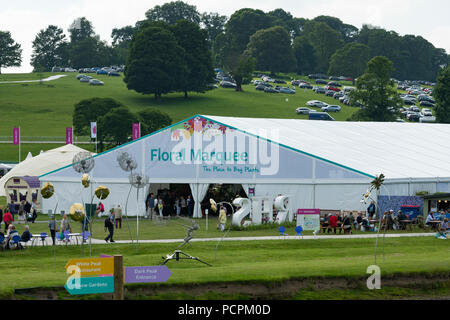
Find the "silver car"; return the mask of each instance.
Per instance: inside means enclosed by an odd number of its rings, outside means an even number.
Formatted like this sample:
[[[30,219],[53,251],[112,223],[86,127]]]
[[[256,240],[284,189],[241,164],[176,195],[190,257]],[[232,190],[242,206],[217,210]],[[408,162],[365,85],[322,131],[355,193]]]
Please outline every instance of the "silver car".
[[[105,83],[101,81],[96,79],[92,79],[89,81],[89,85],[103,86],[104,84]]]

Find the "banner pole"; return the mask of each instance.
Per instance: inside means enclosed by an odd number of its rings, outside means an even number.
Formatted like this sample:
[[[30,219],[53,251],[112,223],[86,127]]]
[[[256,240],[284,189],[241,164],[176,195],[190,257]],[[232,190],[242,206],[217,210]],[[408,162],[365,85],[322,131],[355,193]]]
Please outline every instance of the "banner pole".
[[[21,161],[21,138],[20,129],[20,125],[19,127],[19,164]]]

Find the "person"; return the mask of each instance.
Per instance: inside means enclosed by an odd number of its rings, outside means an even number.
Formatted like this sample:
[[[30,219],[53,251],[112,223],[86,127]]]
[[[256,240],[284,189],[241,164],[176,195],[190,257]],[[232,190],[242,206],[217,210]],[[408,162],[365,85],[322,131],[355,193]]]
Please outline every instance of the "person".
[[[31,209],[31,218],[32,223],[35,223],[35,221],[37,217],[37,207],[36,200],[32,200]]]
[[[54,246],[55,244],[55,242],[56,232],[60,232],[59,231],[54,215],[50,215],[50,219],[48,224],[50,231],[51,236],[53,244]]]
[[[13,221],[14,219],[14,215],[16,212],[15,205],[13,201],[11,201],[11,203],[9,205],[9,212],[11,213],[12,217]],[[5,231],[6,233],[6,230]]]
[[[194,206],[194,202],[191,196],[192,195],[188,195],[187,202],[188,216],[191,217],[193,216]]]
[[[12,215],[8,209],[3,216],[3,221],[5,225],[5,234],[7,231],[9,226],[14,220]]]
[[[148,217],[152,220],[155,212],[155,198],[153,193],[151,193],[149,198],[148,199],[147,203],[148,209]]]
[[[399,228],[401,230],[406,230],[406,225],[403,221],[403,220],[407,220],[407,218],[405,214],[400,210],[398,210],[397,217]]]
[[[25,221],[25,209],[24,211],[25,202],[26,201],[22,200],[19,205],[18,214],[18,223],[20,224],[21,221]]]
[[[331,215],[328,222],[328,229],[327,233],[329,233],[333,228],[334,234],[336,234],[337,222],[337,214],[333,214],[335,215]]]
[[[96,209],[96,213],[99,217],[105,210],[104,206],[102,202],[99,202],[99,204]]]
[[[109,234],[105,239],[106,242],[108,242],[108,240],[113,243],[114,242],[116,242],[113,240],[114,228],[114,212],[115,211],[111,212],[109,216],[105,219],[105,223],[104,228],[105,226],[105,232],[107,228],[109,232]]]
[[[435,220],[434,215],[434,213],[430,211],[425,222],[425,224],[429,226],[431,225],[431,221]]]
[[[18,232],[13,224],[12,224],[8,226],[7,236],[8,240],[7,239],[6,247],[7,249],[11,249],[10,244],[10,242],[15,235],[18,235]]]
[[[82,233],[82,240],[85,244],[86,240],[87,236],[86,236],[85,232],[89,231],[89,227],[90,221],[89,217],[85,214],[83,220],[81,221]]]
[[[159,196],[158,195],[158,199],[157,199],[159,216],[162,217],[163,217],[164,202],[163,201],[161,197]]]
[[[3,206],[0,206],[0,225],[3,220]]]
[[[29,226],[27,225],[24,226],[24,231],[21,236],[21,241],[26,243],[26,242],[30,241],[32,236],[29,230]]]
[[[225,208],[222,205],[220,208],[219,215],[219,219],[220,229],[222,232],[224,231],[227,220],[227,217]]]
[[[440,223],[438,231],[440,234],[440,236],[442,236],[446,237],[447,231],[449,229],[448,222],[448,218],[444,218],[444,220]]]
[[[367,214],[370,216],[368,217],[373,217],[373,216],[376,212],[376,208],[374,200],[373,202],[372,200],[368,208],[367,209]]]
[[[181,212],[181,208],[180,199],[179,197],[176,197],[175,204],[176,209],[176,213],[177,217],[179,217]]]
[[[357,230],[361,230],[361,228],[363,221],[362,212],[359,212],[354,223],[355,223],[355,227]]]
[[[329,223],[329,216],[330,216],[329,214],[325,214],[325,215],[322,222],[323,231],[325,234],[325,230],[328,229]]]
[[[184,197],[185,196],[181,196],[180,198],[181,214],[181,215],[186,216],[187,214],[187,206],[186,201]]]
[[[64,213],[63,218],[61,221],[61,225],[60,226],[61,232],[63,236],[63,237],[60,236],[61,241],[62,240],[67,230],[70,233],[72,233],[71,226],[66,213],[65,215]],[[68,241],[70,241],[69,239]]]
[[[352,234],[352,230],[351,230],[353,222],[353,214],[351,211],[349,214],[345,216],[342,225],[343,223],[344,234],[349,233],[347,234]]]
[[[121,209],[120,204],[117,204],[117,207],[114,208],[115,227],[117,230],[117,228],[121,229],[122,225],[122,207]]]

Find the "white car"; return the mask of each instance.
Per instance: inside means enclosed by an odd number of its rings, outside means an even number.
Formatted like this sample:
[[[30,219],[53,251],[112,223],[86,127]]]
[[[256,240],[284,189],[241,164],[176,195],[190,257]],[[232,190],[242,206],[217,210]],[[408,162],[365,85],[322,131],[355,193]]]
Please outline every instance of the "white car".
[[[306,103],[306,105],[312,107],[316,107],[320,108],[328,106],[329,105],[321,101],[317,100],[311,100]]]
[[[314,110],[304,107],[300,107],[296,109],[296,113],[299,114],[309,114],[309,113],[314,111]]]
[[[432,111],[429,109],[425,108],[421,110],[421,115],[425,117],[433,116],[432,115]]]

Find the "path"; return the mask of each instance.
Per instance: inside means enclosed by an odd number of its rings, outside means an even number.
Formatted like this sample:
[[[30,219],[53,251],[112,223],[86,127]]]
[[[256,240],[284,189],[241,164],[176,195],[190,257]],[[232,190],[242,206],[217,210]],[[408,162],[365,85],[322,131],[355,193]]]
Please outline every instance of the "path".
[[[0,81],[0,84],[4,84],[19,83],[26,83],[41,82],[39,81],[45,82],[55,80],[68,75],[55,75],[41,80],[31,80],[13,81]]]

